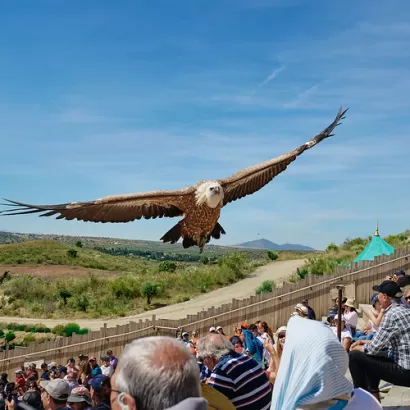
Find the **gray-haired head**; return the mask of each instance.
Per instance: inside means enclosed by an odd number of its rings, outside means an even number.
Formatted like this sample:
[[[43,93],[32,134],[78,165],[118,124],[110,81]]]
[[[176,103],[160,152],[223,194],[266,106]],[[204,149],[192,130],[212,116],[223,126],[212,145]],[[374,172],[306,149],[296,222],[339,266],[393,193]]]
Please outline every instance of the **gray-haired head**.
[[[219,361],[222,356],[235,352],[235,348],[232,344],[227,338],[220,334],[209,334],[199,339],[196,346],[198,355],[203,359],[208,358],[213,358]]]
[[[172,338],[163,336],[157,336],[138,339],[126,346],[119,360],[116,372],[116,389],[129,394],[135,399],[137,410],[162,410],[173,406],[189,397],[200,397],[201,393],[198,364],[195,357],[187,347],[182,342]]]

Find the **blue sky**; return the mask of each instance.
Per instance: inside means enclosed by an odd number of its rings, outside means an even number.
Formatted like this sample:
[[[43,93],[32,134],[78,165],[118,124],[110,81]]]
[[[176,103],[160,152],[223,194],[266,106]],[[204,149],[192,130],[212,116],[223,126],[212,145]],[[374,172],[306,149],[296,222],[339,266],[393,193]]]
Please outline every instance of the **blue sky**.
[[[261,191],[224,208],[220,221],[227,234],[219,244],[231,244],[264,237],[279,243],[296,242],[323,249],[330,241],[341,242],[347,237],[372,234],[378,218],[382,235],[409,229],[409,174],[407,169],[410,150],[410,3],[406,1],[310,1],[306,0],[160,1],[27,0],[18,2],[3,2],[0,8],[0,89],[1,197],[39,204],[90,200],[111,194],[184,187],[200,180],[229,176],[237,170],[282,154],[307,141],[331,122],[341,104],[351,109],[335,137],[310,150]],[[1,217],[0,228],[14,231],[109,236],[158,240],[177,220],[141,221],[119,225],[60,221],[35,216]]]

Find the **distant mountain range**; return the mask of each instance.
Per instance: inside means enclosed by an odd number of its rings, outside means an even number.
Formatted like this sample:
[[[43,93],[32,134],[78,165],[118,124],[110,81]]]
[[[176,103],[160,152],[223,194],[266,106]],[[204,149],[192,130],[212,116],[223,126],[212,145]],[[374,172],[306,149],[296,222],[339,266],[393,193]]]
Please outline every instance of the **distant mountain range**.
[[[260,239],[242,243],[234,246],[240,247],[251,248],[255,249],[278,250],[283,250],[281,251],[290,250],[288,251],[294,250],[315,251],[315,249],[311,247],[299,244],[293,244],[287,243],[280,245],[266,239]]]

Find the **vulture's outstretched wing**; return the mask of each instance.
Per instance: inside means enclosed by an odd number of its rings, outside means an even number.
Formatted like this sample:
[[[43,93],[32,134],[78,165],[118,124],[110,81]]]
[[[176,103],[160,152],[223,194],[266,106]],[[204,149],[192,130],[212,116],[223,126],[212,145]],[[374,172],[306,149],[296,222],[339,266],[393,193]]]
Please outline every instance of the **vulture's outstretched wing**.
[[[192,194],[195,190],[194,186],[179,190],[169,191],[156,191],[123,195],[108,196],[94,201],[62,204],[54,205],[32,205],[14,201],[6,200],[9,204],[2,204],[9,207],[1,212],[0,210],[0,215],[13,215],[37,213],[41,213],[41,216],[49,216],[58,215],[55,219],[60,219],[86,221],[108,223],[123,223],[143,218],[148,219],[166,217],[174,217],[183,215],[184,211],[183,200],[184,196]]]
[[[275,177],[285,170],[287,166],[306,150],[311,148],[325,139],[333,135],[332,132],[344,117],[347,110],[340,108],[334,121],[324,130],[310,141],[304,144],[292,151],[270,160],[254,166],[241,170],[230,177],[219,181],[223,188],[224,192],[224,205],[254,193],[259,190],[271,181]]]

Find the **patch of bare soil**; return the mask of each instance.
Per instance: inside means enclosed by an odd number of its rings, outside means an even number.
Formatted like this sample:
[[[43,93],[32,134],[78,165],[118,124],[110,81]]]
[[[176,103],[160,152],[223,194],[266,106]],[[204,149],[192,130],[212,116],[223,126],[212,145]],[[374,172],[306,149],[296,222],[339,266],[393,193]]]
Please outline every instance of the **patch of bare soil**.
[[[78,277],[82,277],[87,276],[91,273],[98,275],[110,276],[115,275],[115,272],[108,271],[82,267],[78,266],[54,265],[15,265],[17,266],[0,265],[0,274],[2,274],[8,270],[12,275],[28,275],[28,274],[39,277],[49,278],[53,278],[64,277],[67,275],[74,275]]]

